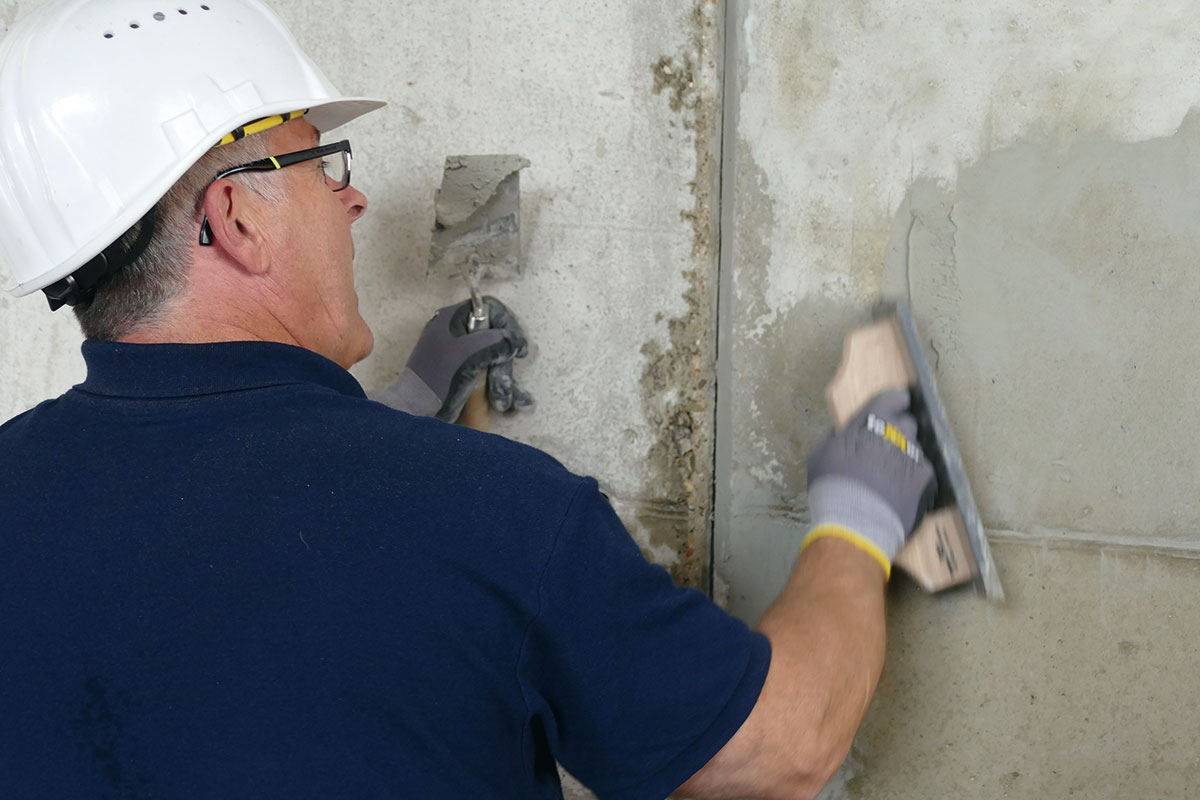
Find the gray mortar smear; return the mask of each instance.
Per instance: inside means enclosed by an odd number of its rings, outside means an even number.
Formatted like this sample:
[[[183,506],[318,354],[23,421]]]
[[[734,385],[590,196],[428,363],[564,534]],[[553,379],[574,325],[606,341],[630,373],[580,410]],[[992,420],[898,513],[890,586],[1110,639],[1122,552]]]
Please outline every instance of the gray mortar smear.
[[[519,172],[531,163],[519,155],[461,155],[446,157],[442,183],[435,197],[435,218],[428,274],[460,280],[465,261],[474,253],[480,257],[482,279],[519,277],[521,270]]]
[[[1200,394],[1200,322],[1194,310],[1200,305],[1200,190],[1200,117],[1193,111],[1173,136],[1125,144],[1097,134],[1076,134],[1061,141],[1042,136],[990,154],[962,170],[953,189],[918,180],[895,219],[885,270],[885,286],[895,294],[909,294],[986,528],[1026,532],[1063,531],[1135,540],[1192,542],[1200,525],[1200,498],[1194,488],[1200,465],[1192,421]]]

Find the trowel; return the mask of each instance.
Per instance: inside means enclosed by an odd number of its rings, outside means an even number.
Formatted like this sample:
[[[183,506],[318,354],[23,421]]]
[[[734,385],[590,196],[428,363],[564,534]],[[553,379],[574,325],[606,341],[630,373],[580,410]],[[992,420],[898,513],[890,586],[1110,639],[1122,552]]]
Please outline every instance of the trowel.
[[[485,280],[517,278],[522,270],[520,252],[520,170],[531,165],[528,160],[516,155],[458,155],[445,158],[442,183],[435,197],[435,219],[427,275],[466,281],[472,306],[467,323],[468,332],[489,327],[488,311],[480,293],[480,283]],[[464,406],[459,423],[480,430],[488,430],[489,415],[485,375]]]
[[[933,504],[894,562],[930,594],[969,583],[993,602],[1003,602],[1004,594],[966,473],[909,306],[902,302],[881,302],[875,309],[872,323],[853,330],[845,338],[841,364],[825,393],[837,429],[843,429],[874,396],[887,389],[908,388],[912,399],[912,412],[918,424],[918,441],[935,470],[939,490]]]

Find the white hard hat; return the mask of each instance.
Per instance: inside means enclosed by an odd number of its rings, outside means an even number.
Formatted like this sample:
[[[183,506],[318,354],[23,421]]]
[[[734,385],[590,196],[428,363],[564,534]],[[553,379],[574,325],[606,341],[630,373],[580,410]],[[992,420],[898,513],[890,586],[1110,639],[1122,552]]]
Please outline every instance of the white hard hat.
[[[234,129],[261,118],[308,109],[305,119],[323,133],[386,104],[379,100],[343,96],[301,50],[282,22],[260,0],[53,0],[18,23],[0,45],[0,269],[10,293],[23,296],[61,280],[97,256],[147,213],[189,167]]]

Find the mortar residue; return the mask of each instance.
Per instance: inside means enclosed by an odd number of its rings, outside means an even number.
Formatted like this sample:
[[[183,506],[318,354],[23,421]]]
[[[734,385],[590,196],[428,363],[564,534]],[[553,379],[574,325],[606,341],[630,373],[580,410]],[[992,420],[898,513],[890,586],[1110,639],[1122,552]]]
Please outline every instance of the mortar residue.
[[[642,377],[644,413],[657,435],[648,455],[652,478],[649,491],[659,504],[677,512],[639,520],[656,546],[668,545],[679,557],[668,569],[677,583],[708,590],[711,543],[715,336],[713,283],[716,268],[714,198],[718,186],[714,153],[718,142],[721,96],[715,54],[718,44],[717,5],[707,0],[697,1],[691,14],[692,39],[681,53],[660,57],[651,67],[654,95],[668,95],[670,108],[681,115],[684,129],[690,133],[695,156],[695,176],[689,183],[694,205],[680,212],[681,219],[690,226],[692,238],[692,268],[682,273],[689,285],[683,296],[688,311],[667,322],[669,346],[652,341],[641,348],[647,362]]]
[[[442,183],[435,197],[436,218],[432,236],[428,274],[458,279],[467,260],[478,255],[481,268],[480,279],[512,278],[520,276],[522,263],[520,248],[520,170],[531,165],[528,159],[515,155],[471,155],[446,157]]]
[[[443,180],[436,199],[436,210],[437,220],[446,227],[454,226],[466,220],[491,199],[502,181],[514,173],[530,166],[530,161],[518,155],[498,155],[448,156],[445,161]]]
[[[12,2],[0,6],[0,35],[6,34],[11,29],[20,13],[20,3]]]
[[[714,195],[718,190],[714,150],[719,141],[721,91],[715,55],[719,40],[716,3],[699,0],[691,10],[692,37],[688,47],[676,55],[664,55],[650,67],[654,81],[654,95],[667,95],[672,110],[682,116],[684,130],[690,132],[697,170],[690,186],[693,205],[678,214],[691,229],[692,268],[682,273],[689,285],[682,296],[688,308],[682,316],[667,320],[668,348],[654,341],[642,346],[647,365],[642,371],[643,409],[657,437],[647,456],[655,485],[650,491],[675,513],[638,520],[650,533],[650,541],[678,553],[678,559],[668,566],[676,583],[709,591],[713,501],[713,435],[715,400],[714,282],[716,269]]]

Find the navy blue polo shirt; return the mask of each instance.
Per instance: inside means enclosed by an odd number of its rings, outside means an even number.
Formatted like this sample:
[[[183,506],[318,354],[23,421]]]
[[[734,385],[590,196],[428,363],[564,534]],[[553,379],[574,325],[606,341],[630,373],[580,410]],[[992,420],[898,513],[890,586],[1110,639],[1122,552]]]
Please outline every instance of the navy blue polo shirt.
[[[660,798],[675,789],[720,749],[746,719],[761,690],[770,657],[769,643],[694,591],[674,587],[664,569],[647,563],[591,479],[575,476],[540,451],[501,438],[405,414],[367,400],[350,373],[311,351],[275,343],[144,345],[86,342],[87,381],[0,427],[0,797],[9,798],[559,798],[556,759],[604,798]]]

